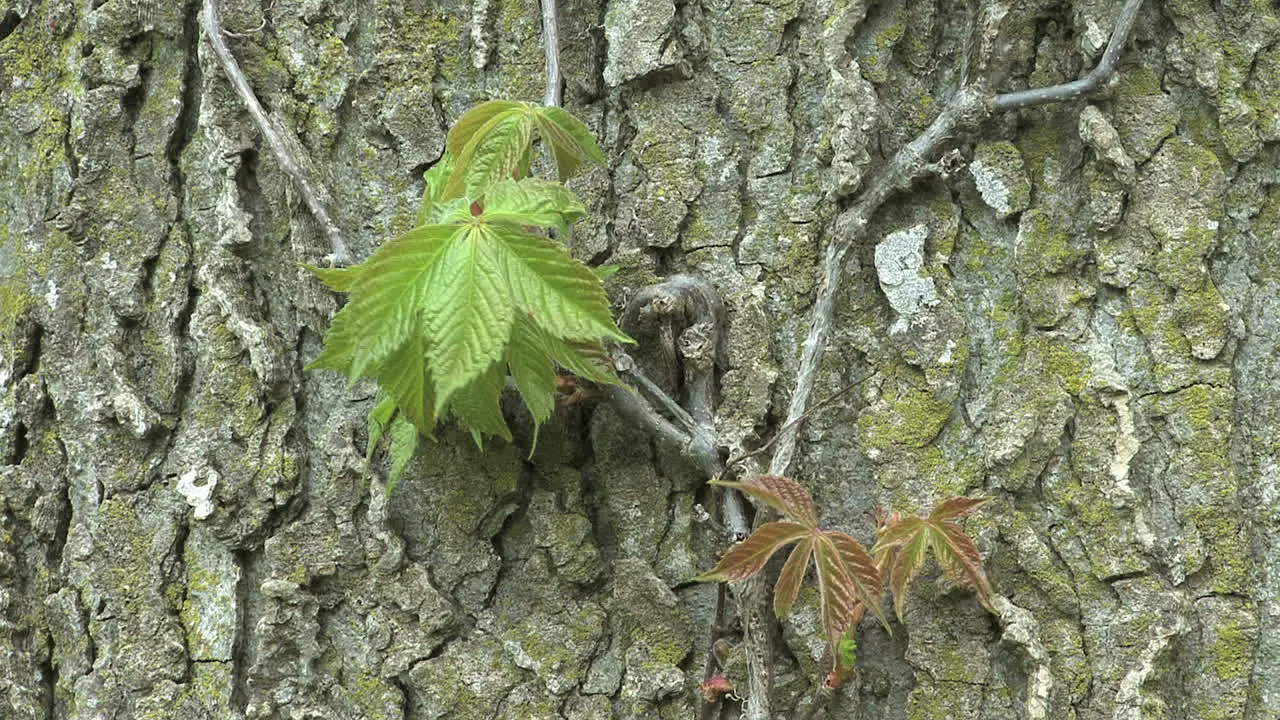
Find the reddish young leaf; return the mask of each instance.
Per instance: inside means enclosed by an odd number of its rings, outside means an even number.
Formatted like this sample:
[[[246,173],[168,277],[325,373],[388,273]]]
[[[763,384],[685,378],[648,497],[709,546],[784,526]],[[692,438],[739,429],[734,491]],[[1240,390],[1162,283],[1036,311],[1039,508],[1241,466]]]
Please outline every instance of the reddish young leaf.
[[[883,608],[883,588],[881,575],[875,561],[858,541],[846,534],[835,531],[827,531],[823,534],[833,546],[852,581],[859,601],[867,607],[878,620],[889,630],[889,624]]]
[[[858,603],[858,590],[831,538],[824,532],[815,537],[814,549],[816,574],[818,579],[820,608],[824,631],[832,648],[836,648],[841,633],[851,622],[855,608]]]
[[[743,482],[713,481],[719,485],[734,488],[771,507],[787,517],[812,529],[817,529],[817,514],[811,495],[805,488],[793,479],[781,476],[766,475],[753,477]]]
[[[715,675],[703,682],[700,686],[704,699],[710,702],[716,700],[720,695],[734,692],[734,685],[723,675]]]
[[[926,532],[918,532],[909,538],[906,542],[888,547],[882,556],[880,567],[889,580],[889,588],[894,597],[895,612],[900,622],[903,620],[907,587],[919,572],[927,556],[930,534]]]
[[[996,612],[993,605],[993,591],[986,576],[981,557],[973,540],[958,526],[952,523],[939,523],[932,535],[931,542],[936,556],[950,577],[958,583],[973,588],[980,602],[990,611]]]
[[[977,498],[960,497],[946,500],[940,503],[934,508],[929,517],[931,521],[941,522],[946,521],[954,521],[972,514],[990,499],[985,497]]]
[[[955,521],[972,513],[985,502],[987,498],[953,498],[938,504],[928,517],[889,517],[879,530],[879,539],[873,551],[881,570],[888,578],[898,618],[902,619],[905,596],[909,585],[924,564],[927,552],[931,548],[940,565],[952,580],[975,591],[980,602],[990,610],[993,606],[993,592],[984,571],[981,557],[973,541]]]
[[[713,570],[696,578],[700,581],[734,581],[745,580],[759,573],[772,555],[781,547],[806,537],[812,532],[800,523],[785,521],[776,521],[761,526],[749,537],[731,548]]]
[[[924,529],[926,521],[922,518],[913,516],[896,519],[880,529],[877,547],[890,547],[906,541]]]
[[[782,569],[774,589],[774,607],[776,616],[781,619],[789,612],[797,597],[810,559],[812,555],[814,542],[810,537],[800,541],[792,550]]]

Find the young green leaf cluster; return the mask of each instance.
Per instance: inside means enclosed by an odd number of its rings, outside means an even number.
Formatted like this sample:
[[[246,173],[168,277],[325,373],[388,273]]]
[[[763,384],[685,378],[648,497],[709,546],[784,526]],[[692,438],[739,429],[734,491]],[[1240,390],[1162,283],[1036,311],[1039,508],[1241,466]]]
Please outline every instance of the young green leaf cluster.
[[[563,235],[587,211],[577,197],[560,183],[529,177],[537,134],[563,180],[588,161],[603,164],[604,158],[585,126],[561,108],[491,100],[468,111],[448,133],[445,157],[427,172],[418,228],[383,244],[369,260],[349,268],[311,269],[331,288],[349,295],[326,335],[324,351],[308,367],[336,370],[351,379],[372,378],[381,388],[381,398],[370,417],[370,452],[386,430],[391,436],[392,471],[395,476],[413,454],[419,432],[429,434],[439,419],[450,415],[479,441],[484,434],[511,439],[499,403],[509,375],[538,425],[553,412],[558,367],[602,384],[617,382],[601,342],[630,340],[617,328],[599,278],[545,232],[553,228]]]
[[[896,513],[882,518],[878,541],[869,553],[861,543],[845,533],[820,528],[811,494],[795,480],[779,476],[758,476],[742,482],[712,482],[737,489],[781,513],[785,519],[763,524],[749,537],[732,547],[711,571],[696,578],[701,581],[741,581],[757,575],[778,550],[794,544],[774,587],[774,610],[780,618],[792,608],[812,560],[817,581],[820,614],[833,659],[832,677],[846,677],[852,666],[855,644],[851,629],[867,610],[889,628],[883,605],[884,579],[888,578],[900,622],[905,594],[924,562],[930,547],[951,578],[975,590],[984,606],[991,608],[992,592],[975,545],[955,521],[975,511],[986,499],[958,498],[944,501],[929,516],[903,518]]]

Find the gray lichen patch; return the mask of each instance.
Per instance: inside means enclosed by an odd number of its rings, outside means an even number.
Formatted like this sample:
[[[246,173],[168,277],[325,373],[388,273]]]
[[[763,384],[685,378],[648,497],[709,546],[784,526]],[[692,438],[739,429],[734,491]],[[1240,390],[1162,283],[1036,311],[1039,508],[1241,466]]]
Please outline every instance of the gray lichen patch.
[[[601,608],[591,603],[585,604],[569,603],[560,612],[553,614],[536,612],[518,620],[502,631],[503,646],[507,655],[517,666],[533,672],[552,695],[562,696],[579,687],[583,682],[606,627],[606,616]]]
[[[682,693],[687,681],[680,667],[692,648],[692,627],[687,613],[671,590],[657,577],[646,563],[637,559],[627,559],[618,562],[615,568],[613,611],[619,615],[617,631],[625,638],[624,667],[622,696],[628,700],[655,702]]]
[[[1003,218],[1026,209],[1029,204],[1031,191],[1030,183],[1025,174],[1022,158],[1016,146],[1006,140],[1001,142],[980,144],[975,148],[973,160],[969,163],[969,171],[984,202]]]
[[[1095,152],[1098,158],[1109,164],[1118,180],[1127,186],[1133,182],[1135,164],[1124,149],[1119,134],[1103,113],[1094,105],[1088,105],[1081,111],[1078,128],[1081,139]]]
[[[1142,66],[1130,68],[1120,75],[1111,104],[1112,121],[1122,140],[1123,145],[1129,156],[1137,163],[1145,162],[1158,148],[1163,140],[1174,133],[1178,117],[1178,108],[1174,99],[1162,89],[1160,76],[1152,69]]]
[[[669,43],[676,6],[669,0],[648,3],[644,0],[623,0],[611,3],[605,17],[605,34],[609,48],[604,73],[605,82],[611,86],[617,86],[660,69],[671,66],[680,60],[676,44]]]
[[[924,270],[924,243],[928,233],[928,227],[922,224],[891,233],[875,247],[875,265],[880,285],[891,307],[898,313],[899,319],[891,332],[903,330],[915,315],[939,302],[936,286]]]

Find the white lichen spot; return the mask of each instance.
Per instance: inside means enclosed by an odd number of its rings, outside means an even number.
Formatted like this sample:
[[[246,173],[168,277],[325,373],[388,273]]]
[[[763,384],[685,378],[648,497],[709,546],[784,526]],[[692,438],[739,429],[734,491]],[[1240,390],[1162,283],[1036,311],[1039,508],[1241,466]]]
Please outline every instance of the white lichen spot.
[[[1090,58],[1096,58],[1104,48],[1109,39],[1109,30],[1104,30],[1094,19],[1090,18],[1085,22],[1085,31],[1081,37],[1080,43],[1082,51]]]
[[[1079,116],[1078,133],[1082,140],[1093,149],[1096,155],[1114,168],[1116,177],[1119,181],[1127,186],[1132,184],[1134,178],[1135,164],[1124,148],[1118,132],[1104,114],[1095,105],[1087,105]]]
[[[1026,695],[1026,716],[1031,720],[1046,720],[1049,715],[1050,700],[1055,683],[1051,670],[1050,657],[1042,641],[1039,623],[1031,612],[1012,603],[1007,597],[997,595],[993,602],[1003,629],[1001,641],[1022,647],[1036,666],[1028,680]]]
[[[51,279],[48,283],[48,287],[46,292],[44,298],[50,309],[56,309],[59,301],[59,295],[57,287]]]
[[[977,188],[984,202],[1003,216],[1009,214],[1013,211],[1010,199],[1010,189],[993,168],[980,160],[976,160],[969,165],[970,172],[973,177]]]
[[[1152,628],[1149,642],[1139,653],[1134,663],[1122,679],[1115,697],[1115,720],[1141,720],[1146,716],[1143,712],[1143,687],[1155,670],[1157,659],[1169,643],[1170,638],[1185,631],[1185,622],[1180,618],[1176,618],[1171,625],[1159,624]]]
[[[105,252],[101,258],[100,263],[103,269],[109,272],[116,270],[119,266],[111,256],[110,252]]]
[[[938,304],[939,298],[934,282],[923,270],[924,262],[924,244],[928,234],[928,227],[922,223],[909,228],[892,233],[877,245],[875,252],[875,264],[881,288],[892,307],[900,316],[889,332],[896,333],[905,330],[912,318],[924,309]]]
[[[490,47],[488,41],[488,35],[490,4],[489,0],[478,0],[473,4],[471,21],[472,41],[472,65],[477,70],[484,70],[488,64],[490,53]]]
[[[948,340],[943,352],[938,358],[938,364],[941,366],[950,366],[953,360],[953,353],[958,344],[953,340]]]
[[[205,468],[203,474],[204,483],[197,484],[197,479],[201,473],[196,469],[189,470],[178,479],[177,491],[194,510],[193,514],[196,519],[202,520],[207,518],[215,511],[215,505],[212,499],[212,495],[219,479],[218,473],[210,468]]]
[[[153,411],[134,393],[126,389],[122,389],[111,397],[111,404],[112,410],[117,420],[124,424],[135,438],[142,439],[148,434],[158,419]]]
[[[1114,488],[1122,494],[1125,501],[1134,498],[1134,492],[1128,481],[1131,461],[1137,454],[1140,444],[1136,435],[1132,412],[1129,406],[1129,398],[1127,394],[1111,396],[1109,403],[1116,413],[1118,426],[1114,447],[1114,453],[1110,466],[1110,473],[1115,484]],[[1114,502],[1119,498],[1112,498]]]

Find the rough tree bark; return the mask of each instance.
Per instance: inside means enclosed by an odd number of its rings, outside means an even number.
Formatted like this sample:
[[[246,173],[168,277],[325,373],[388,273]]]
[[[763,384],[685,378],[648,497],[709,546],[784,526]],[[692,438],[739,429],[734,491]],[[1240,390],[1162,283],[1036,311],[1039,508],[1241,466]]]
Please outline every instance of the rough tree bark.
[[[0,709],[11,718],[692,718],[718,591],[688,579],[710,566],[724,535],[697,517],[704,477],[672,448],[650,442],[605,403],[566,406],[529,456],[530,432],[515,406],[518,442],[479,449],[449,429],[424,449],[392,499],[363,459],[370,388],[303,371],[338,301],[298,266],[330,254],[329,241],[265,145],[199,32],[200,0],[13,0],[0,8]],[[1280,379],[1280,11],[1268,0],[1181,0],[1144,6],[1115,87],[1090,101],[1010,112],[955,145],[966,161],[958,173],[903,193],[876,216],[867,244],[852,249],[816,400],[867,374],[871,379],[803,424],[793,473],[813,490],[825,522],[871,540],[871,507],[924,508],[941,496],[979,492],[996,498],[973,526],[1015,628],[1004,633],[967,594],[927,580],[908,602],[907,628],[862,631],[861,671],[831,718],[1280,719],[1280,406],[1271,391]],[[728,331],[715,431],[732,452],[758,447],[785,417],[821,259],[841,205],[887,157],[927,126],[954,89],[982,74],[1007,91],[1071,80],[1096,62],[1120,4],[1112,0],[1027,0],[998,18],[957,0],[560,1],[564,103],[597,131],[611,164],[574,182],[594,211],[572,238],[580,258],[622,265],[609,287],[619,303],[673,272],[700,273],[723,293]],[[441,155],[446,127],[470,105],[492,96],[540,101],[544,74],[537,0],[224,0],[226,39],[271,117],[293,137],[331,195],[333,219],[358,258],[413,222],[424,169]],[[793,717],[823,673],[813,596],[806,596],[775,642],[774,717]],[[678,396],[670,327],[637,328],[648,374]],[[973,67],[968,58],[994,23],[1002,67]],[[727,658],[729,679],[747,686],[741,652]]]

